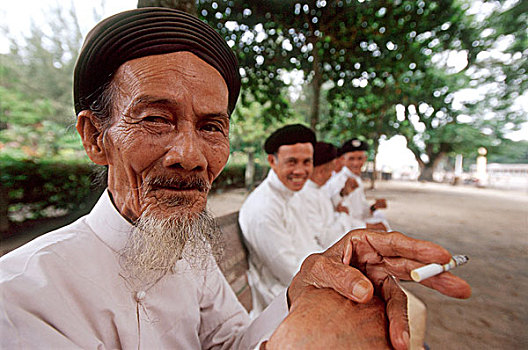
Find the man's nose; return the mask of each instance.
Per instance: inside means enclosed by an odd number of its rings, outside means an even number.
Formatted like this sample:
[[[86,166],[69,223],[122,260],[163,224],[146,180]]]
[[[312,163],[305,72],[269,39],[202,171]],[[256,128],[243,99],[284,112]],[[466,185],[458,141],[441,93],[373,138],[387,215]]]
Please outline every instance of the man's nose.
[[[304,174],[308,171],[310,171],[311,165],[309,164],[299,163],[294,169],[294,173],[297,174]]]
[[[192,130],[188,130],[184,131],[178,132],[171,142],[170,148],[163,159],[163,166],[170,168],[180,168],[188,171],[199,172],[205,170],[207,166],[207,160],[204,154],[198,135]]]

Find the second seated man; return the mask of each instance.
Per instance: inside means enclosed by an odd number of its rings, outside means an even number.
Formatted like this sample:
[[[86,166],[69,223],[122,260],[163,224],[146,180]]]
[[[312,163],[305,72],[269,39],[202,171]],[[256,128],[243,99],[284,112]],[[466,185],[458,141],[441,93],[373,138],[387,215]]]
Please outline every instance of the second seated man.
[[[313,232],[307,224],[295,193],[303,188],[313,171],[313,153],[316,140],[315,132],[300,124],[286,126],[275,131],[267,139],[264,146],[271,168],[266,178],[248,197],[240,209],[239,222],[249,254],[249,264],[248,279],[252,294],[254,315],[258,314],[279,294],[290,284],[292,278],[299,269],[302,262],[309,254],[322,251],[323,247],[317,241],[314,236],[306,233]]]
[[[331,176],[336,166],[336,160],[338,157],[337,149],[334,145],[324,142],[317,142],[314,151],[314,170],[310,178],[307,182],[303,189],[296,194],[303,209],[303,216],[312,228],[312,232],[316,232],[316,238],[320,245],[324,247],[328,247],[344,236],[345,233],[354,228],[349,216],[343,212],[337,212],[334,207],[324,188],[324,186]]]

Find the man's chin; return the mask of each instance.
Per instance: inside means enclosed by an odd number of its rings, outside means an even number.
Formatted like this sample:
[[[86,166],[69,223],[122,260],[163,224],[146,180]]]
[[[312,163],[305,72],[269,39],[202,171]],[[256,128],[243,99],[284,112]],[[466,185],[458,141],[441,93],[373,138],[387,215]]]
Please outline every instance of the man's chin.
[[[289,189],[293,191],[300,191],[304,186],[306,182],[306,181],[301,182],[303,183],[295,182],[291,182],[289,188]]]
[[[159,218],[176,217],[184,217],[191,218],[196,216],[206,208],[207,198],[206,194],[201,193],[198,195],[176,195],[159,197],[152,203],[153,207],[149,210],[149,214]]]

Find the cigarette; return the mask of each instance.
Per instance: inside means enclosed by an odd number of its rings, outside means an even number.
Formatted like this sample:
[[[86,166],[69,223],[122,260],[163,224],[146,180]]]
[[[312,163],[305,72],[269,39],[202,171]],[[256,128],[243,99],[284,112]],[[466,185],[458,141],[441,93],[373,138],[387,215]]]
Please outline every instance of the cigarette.
[[[434,263],[426,265],[416,269],[412,270],[410,274],[412,279],[417,282],[420,282],[426,279],[437,275],[443,272],[448,271],[458,266],[465,264],[470,259],[464,255],[454,255],[448,264],[443,265]]]

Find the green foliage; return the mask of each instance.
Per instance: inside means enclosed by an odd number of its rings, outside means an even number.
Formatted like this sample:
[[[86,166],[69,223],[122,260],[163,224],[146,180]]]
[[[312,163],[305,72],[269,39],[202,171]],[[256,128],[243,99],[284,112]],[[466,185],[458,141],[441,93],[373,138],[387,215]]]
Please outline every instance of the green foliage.
[[[241,188],[245,186],[245,171],[246,163],[229,163],[220,174],[217,179],[213,182],[212,191],[216,191],[231,188]],[[255,181],[258,182],[262,181],[266,176],[269,169],[269,166],[266,165],[256,164],[255,169]]]
[[[254,152],[259,155],[263,149],[263,145],[266,138],[273,131],[287,124],[300,123],[304,123],[304,117],[300,115],[291,113],[286,117],[282,117],[280,121],[269,123],[266,118],[266,106],[263,106],[257,102],[253,102],[247,106],[238,106],[232,116],[230,124],[230,138],[231,150],[236,151]],[[272,103],[268,102],[265,104],[269,105]]]
[[[287,108],[297,108],[314,123],[320,137],[340,142],[350,137],[360,135],[372,141],[375,147],[380,136],[404,135],[422,167],[432,167],[446,155],[456,152],[466,153],[473,146],[500,143],[506,131],[513,129],[526,118],[518,110],[516,114],[505,106],[512,101],[508,96],[519,96],[525,88],[517,89],[517,84],[526,80],[525,54],[518,53],[526,47],[525,12],[526,2],[514,2],[510,10],[505,11],[498,1],[496,11],[484,21],[469,13],[471,3],[453,0],[431,1],[412,0],[378,1],[273,1],[263,2],[199,0],[199,13],[227,39],[238,54],[241,65],[244,85],[242,104],[247,106],[256,101],[267,108],[261,120],[265,123],[280,120],[291,113]],[[457,91],[478,85],[474,74],[481,63],[479,54],[493,45],[480,30],[502,25],[501,29],[493,29],[494,38],[515,34],[514,43],[505,51],[510,52],[511,62],[504,62],[504,73],[496,77],[491,66],[487,74],[481,75],[502,82],[509,82],[510,95],[503,93],[488,99],[492,110],[503,115],[482,116],[478,105],[465,102],[462,109],[453,103]],[[285,102],[283,96],[286,92],[283,77],[293,70],[304,72],[306,98],[293,104]],[[468,65],[457,70],[446,64],[448,57],[455,54],[467,56]],[[459,122],[459,116],[465,114],[471,116],[471,122]],[[502,22],[490,19],[498,13]],[[397,113],[397,105],[404,108],[404,112]],[[469,139],[460,143],[461,134]]]
[[[43,159],[37,160],[20,160],[4,154],[0,158],[0,177],[3,187],[7,188],[8,198],[8,212],[12,213],[22,208],[30,209],[24,219],[33,219],[46,216],[46,210],[52,209],[54,210],[63,209],[67,211],[82,208],[86,199],[94,189],[92,185],[93,175],[93,165],[85,160],[55,161]],[[6,212],[6,208],[2,208],[2,212]]]
[[[488,163],[519,163],[528,164],[528,141],[520,141],[516,142],[508,140],[504,140],[500,146],[493,146],[488,149]]]

